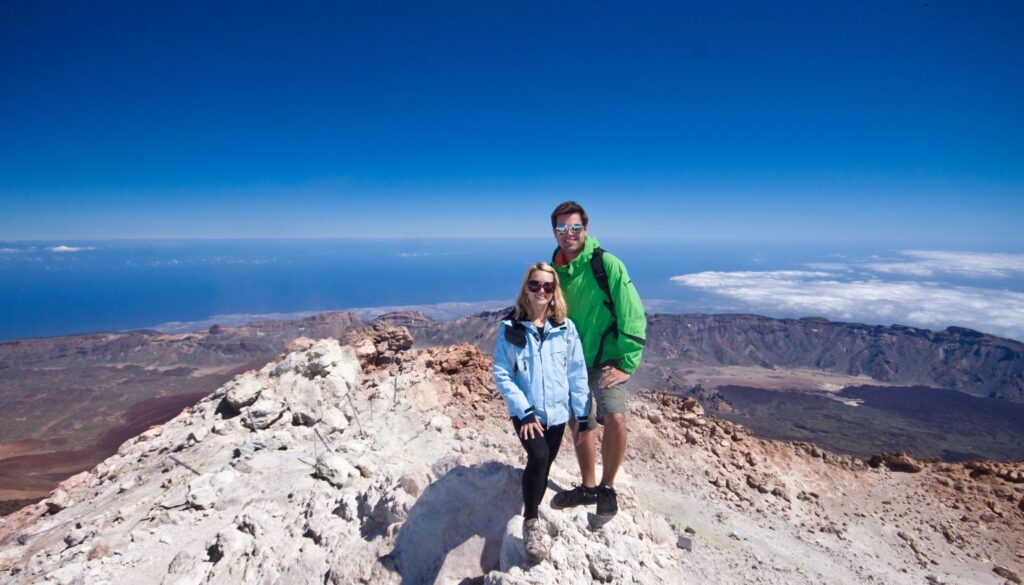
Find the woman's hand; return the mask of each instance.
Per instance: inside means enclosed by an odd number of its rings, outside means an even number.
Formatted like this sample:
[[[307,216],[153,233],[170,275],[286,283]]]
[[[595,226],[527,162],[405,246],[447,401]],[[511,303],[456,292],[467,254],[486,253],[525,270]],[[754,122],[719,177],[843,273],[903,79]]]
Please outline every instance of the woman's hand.
[[[525,440],[533,439],[535,437],[543,437],[543,428],[540,422],[533,422],[521,425],[520,430],[520,436]]]

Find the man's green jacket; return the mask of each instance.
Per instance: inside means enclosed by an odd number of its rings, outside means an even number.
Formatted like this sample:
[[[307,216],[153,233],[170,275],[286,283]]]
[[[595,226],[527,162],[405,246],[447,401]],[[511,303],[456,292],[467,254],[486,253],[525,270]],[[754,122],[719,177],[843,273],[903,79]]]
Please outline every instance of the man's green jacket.
[[[586,362],[589,368],[612,364],[627,373],[632,374],[639,364],[645,342],[646,320],[641,300],[621,260],[606,251],[602,256],[617,319],[613,320],[613,316],[606,304],[608,297],[601,289],[593,273],[591,262],[594,250],[601,244],[592,236],[587,236],[584,242],[584,249],[573,261],[560,267],[554,259],[558,257],[559,249],[555,249],[552,263],[558,274],[568,307],[568,316],[575,323],[581,337]]]

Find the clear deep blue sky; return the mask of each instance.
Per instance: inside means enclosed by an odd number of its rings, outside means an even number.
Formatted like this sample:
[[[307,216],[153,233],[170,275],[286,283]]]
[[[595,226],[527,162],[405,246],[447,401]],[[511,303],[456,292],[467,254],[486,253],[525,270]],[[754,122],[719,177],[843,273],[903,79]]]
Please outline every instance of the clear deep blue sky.
[[[1019,1],[715,2],[712,8],[673,3],[382,2],[64,2],[4,0],[0,16],[0,240],[128,238],[543,236],[549,208],[566,197],[577,198],[591,209],[595,234],[723,239],[894,240],[957,247],[1024,247],[1024,3]]]

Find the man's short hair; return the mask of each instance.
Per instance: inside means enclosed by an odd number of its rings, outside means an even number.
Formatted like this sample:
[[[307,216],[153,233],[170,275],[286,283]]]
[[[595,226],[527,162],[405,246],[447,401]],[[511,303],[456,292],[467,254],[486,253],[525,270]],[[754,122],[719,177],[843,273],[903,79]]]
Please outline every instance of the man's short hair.
[[[584,227],[588,226],[589,217],[583,208],[576,201],[565,201],[557,206],[551,214],[551,224],[553,229],[557,224],[557,218],[562,215],[578,213],[581,217]]]

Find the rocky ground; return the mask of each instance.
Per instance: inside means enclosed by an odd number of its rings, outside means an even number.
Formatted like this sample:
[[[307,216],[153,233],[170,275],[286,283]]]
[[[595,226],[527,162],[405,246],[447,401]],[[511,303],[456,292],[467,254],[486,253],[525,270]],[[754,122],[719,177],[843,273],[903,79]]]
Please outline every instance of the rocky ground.
[[[337,340],[295,340],[286,354],[259,370],[242,374],[172,420],[124,443],[116,454],[92,469],[69,478],[48,498],[0,520],[0,582],[7,583],[491,583],[1020,583],[1024,556],[1024,464],[920,462],[902,454],[888,454],[866,462],[803,444],[761,440],[740,426],[706,415],[698,401],[645,391],[631,403],[629,456],[619,484],[621,512],[611,523],[591,531],[586,510],[553,511],[541,506],[550,545],[549,559],[530,566],[522,552],[519,471],[525,460],[490,378],[490,359],[468,344],[414,351],[408,330],[381,323]],[[569,487],[577,472],[568,442],[552,471],[553,488]]]

